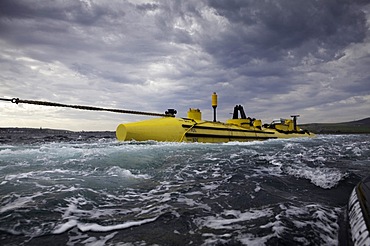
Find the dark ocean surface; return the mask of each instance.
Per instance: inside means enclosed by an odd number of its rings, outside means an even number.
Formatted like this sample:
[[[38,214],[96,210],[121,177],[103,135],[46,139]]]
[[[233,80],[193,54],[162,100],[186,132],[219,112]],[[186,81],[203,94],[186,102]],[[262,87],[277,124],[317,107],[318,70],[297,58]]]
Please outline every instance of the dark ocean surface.
[[[346,207],[351,191],[360,180],[370,174],[370,135],[320,135],[312,139],[271,140],[259,142],[215,144],[140,142],[118,142],[111,133],[97,133],[43,132],[27,134],[21,131],[1,133],[0,140],[0,245],[202,245],[347,245]]]

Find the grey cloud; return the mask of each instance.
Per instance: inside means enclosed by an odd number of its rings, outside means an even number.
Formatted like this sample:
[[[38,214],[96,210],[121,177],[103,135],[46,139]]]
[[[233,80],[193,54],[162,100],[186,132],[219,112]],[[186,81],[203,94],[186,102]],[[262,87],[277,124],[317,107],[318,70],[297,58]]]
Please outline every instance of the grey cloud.
[[[158,9],[159,7],[159,5],[158,4],[150,3],[144,3],[146,4],[142,4],[136,5],[136,8],[142,11],[154,11]]]
[[[370,9],[369,1],[331,0],[326,1],[282,0],[277,1],[259,0],[183,0],[175,1],[169,0],[153,1],[93,1],[83,0],[55,1],[39,0],[35,1],[3,0],[0,4],[1,84],[7,94],[17,94],[18,90],[12,84],[20,84],[25,95],[31,95],[33,99],[42,98],[77,100],[91,104],[109,99],[113,106],[126,105],[135,109],[139,107],[161,112],[170,106],[176,108],[184,115],[189,107],[209,108],[210,93],[217,90],[220,100],[220,112],[227,114],[235,104],[245,104],[249,113],[264,112],[268,115],[277,112],[296,112],[309,107],[324,111],[325,105],[335,105],[336,101],[350,101],[352,96],[364,96],[355,102],[362,102],[369,93],[369,57],[368,53]],[[41,91],[33,91],[35,84],[44,85]],[[205,110],[204,119],[212,113]],[[83,93],[85,87],[89,88],[89,93]],[[151,97],[150,103],[142,99]],[[49,72],[48,67],[56,69]]]
[[[350,81],[341,88],[341,89],[349,94],[364,95],[370,94],[370,75],[367,76],[358,80]]]
[[[219,14],[225,17],[234,24],[231,31],[234,33],[235,37],[240,36],[231,45],[239,50],[239,56],[247,56],[246,63],[249,57],[262,57],[273,60],[281,59],[288,49],[300,58],[310,53],[324,60],[329,60],[333,58],[337,51],[352,42],[359,42],[364,39],[367,28],[364,14],[354,1],[342,1],[339,3],[336,1],[306,1],[302,0],[294,1],[229,1],[218,0],[214,1],[209,1],[209,5],[215,8]],[[220,40],[219,46],[225,46],[230,38],[230,33]],[[213,49],[209,43],[209,48],[212,53],[217,53],[217,49]],[[226,57],[221,48],[219,57]],[[320,52],[320,48],[327,49],[324,53]],[[232,52],[232,56],[238,55]],[[229,54],[228,50],[224,53]]]
[[[0,2],[0,13],[2,18],[6,17],[11,19],[15,18],[24,19],[40,19],[46,21],[50,19],[82,24],[87,25],[92,25],[103,16],[109,13],[110,14],[114,13],[101,6],[102,5],[88,4],[87,2],[70,0],[64,1],[50,1],[40,0],[32,1],[32,5],[25,1],[15,0],[4,0]]]

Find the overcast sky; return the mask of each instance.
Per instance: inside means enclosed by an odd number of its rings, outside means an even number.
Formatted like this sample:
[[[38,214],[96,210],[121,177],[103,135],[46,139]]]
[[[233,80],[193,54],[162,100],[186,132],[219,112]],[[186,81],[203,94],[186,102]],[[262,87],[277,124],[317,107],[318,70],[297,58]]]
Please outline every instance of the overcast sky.
[[[247,116],[262,119],[265,124],[279,117],[287,118],[292,114],[301,114],[300,123],[352,121],[370,116],[370,2],[366,0],[163,0],[156,1],[142,0],[31,0],[0,0],[0,98],[17,98],[25,99],[163,113],[168,107],[177,109],[179,117],[185,117],[189,107],[201,109],[204,119],[212,120],[211,94],[215,91],[218,95],[218,120],[227,120],[236,104],[243,104]],[[147,116],[139,116],[27,105],[0,101],[0,127],[38,127],[77,130],[114,130],[119,123],[147,119]]]

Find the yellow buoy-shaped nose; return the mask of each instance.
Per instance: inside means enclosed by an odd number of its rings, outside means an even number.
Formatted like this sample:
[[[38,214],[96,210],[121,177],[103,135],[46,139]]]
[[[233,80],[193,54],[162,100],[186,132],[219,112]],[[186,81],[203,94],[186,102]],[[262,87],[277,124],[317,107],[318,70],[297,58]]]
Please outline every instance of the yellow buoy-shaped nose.
[[[116,130],[116,136],[119,141],[123,141],[127,140],[126,138],[127,134],[127,130],[124,124],[120,124],[120,126],[119,124]]]

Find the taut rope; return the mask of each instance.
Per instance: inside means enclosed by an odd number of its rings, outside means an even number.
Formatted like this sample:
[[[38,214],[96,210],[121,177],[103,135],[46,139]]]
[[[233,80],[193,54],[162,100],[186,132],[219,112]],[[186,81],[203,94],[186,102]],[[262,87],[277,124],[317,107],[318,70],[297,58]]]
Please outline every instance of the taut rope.
[[[169,117],[174,117],[175,111],[176,110],[169,110],[164,114],[148,112],[136,111],[131,110],[115,109],[96,107],[89,106],[75,105],[64,104],[51,102],[43,101],[28,100],[24,100],[17,98],[8,99],[4,98],[0,98],[1,101],[7,101],[18,104],[21,103],[37,105],[48,106],[61,107],[65,107],[84,110],[99,111],[105,111],[117,113],[133,114],[142,115],[154,116]]]

